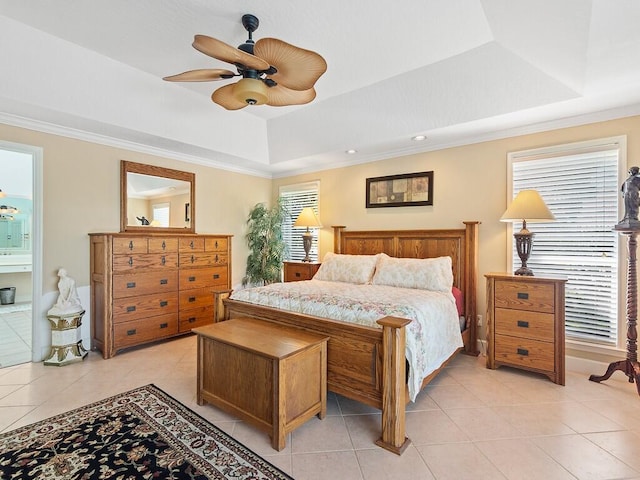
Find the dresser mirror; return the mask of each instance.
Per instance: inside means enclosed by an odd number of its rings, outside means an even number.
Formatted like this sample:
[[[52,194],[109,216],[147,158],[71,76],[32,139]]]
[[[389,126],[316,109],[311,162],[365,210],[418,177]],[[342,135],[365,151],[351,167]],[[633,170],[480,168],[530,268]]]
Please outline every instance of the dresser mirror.
[[[121,232],[170,232],[195,233],[195,174],[161,167],[121,160]]]

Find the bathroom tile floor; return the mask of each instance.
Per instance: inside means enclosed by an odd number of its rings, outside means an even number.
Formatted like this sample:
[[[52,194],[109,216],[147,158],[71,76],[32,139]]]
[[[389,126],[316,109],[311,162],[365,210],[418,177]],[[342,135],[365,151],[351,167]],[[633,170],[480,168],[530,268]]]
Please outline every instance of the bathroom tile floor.
[[[173,340],[123,352],[108,360],[92,351],[83,362],[60,367],[31,363],[0,369],[0,432],[7,431],[148,383],[155,384],[298,480],[325,479],[456,479],[529,479],[640,480],[640,399],[634,386],[619,372],[603,384],[589,383],[587,375],[567,372],[567,386],[554,385],[546,377],[503,367],[497,370],[486,370],[484,357],[457,356],[418,397],[416,402],[407,406],[407,435],[413,441],[401,457],[374,446],[379,435],[381,416],[376,410],[333,393],[329,393],[327,417],[323,420],[312,419],[287,436],[286,448],[279,453],[272,449],[267,435],[210,405],[198,406],[196,402],[196,336],[187,336]]]
[[[0,305],[0,368],[19,364],[32,361],[32,315],[31,304],[26,303],[24,304]]]

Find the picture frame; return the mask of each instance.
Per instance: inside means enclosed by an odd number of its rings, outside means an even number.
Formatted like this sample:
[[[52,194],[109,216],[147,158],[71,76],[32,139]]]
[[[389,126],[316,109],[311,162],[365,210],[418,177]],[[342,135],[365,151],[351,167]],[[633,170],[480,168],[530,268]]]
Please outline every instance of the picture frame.
[[[421,172],[369,178],[366,179],[366,208],[398,207],[413,206],[428,206],[433,205],[433,187],[434,171]]]

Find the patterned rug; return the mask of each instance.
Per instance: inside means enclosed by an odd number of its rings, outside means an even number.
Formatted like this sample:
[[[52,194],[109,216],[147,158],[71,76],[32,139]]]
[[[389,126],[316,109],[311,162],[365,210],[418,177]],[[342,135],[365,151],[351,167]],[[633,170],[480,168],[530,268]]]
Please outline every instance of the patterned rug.
[[[0,435],[0,479],[228,479],[293,479],[155,386],[148,385]]]

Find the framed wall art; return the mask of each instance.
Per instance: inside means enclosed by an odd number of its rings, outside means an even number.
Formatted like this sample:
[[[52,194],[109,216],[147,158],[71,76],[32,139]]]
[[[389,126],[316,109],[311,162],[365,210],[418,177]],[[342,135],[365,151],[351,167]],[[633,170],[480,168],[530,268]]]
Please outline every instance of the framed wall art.
[[[404,174],[370,178],[366,178],[366,208],[370,208],[433,205],[433,171]]]

